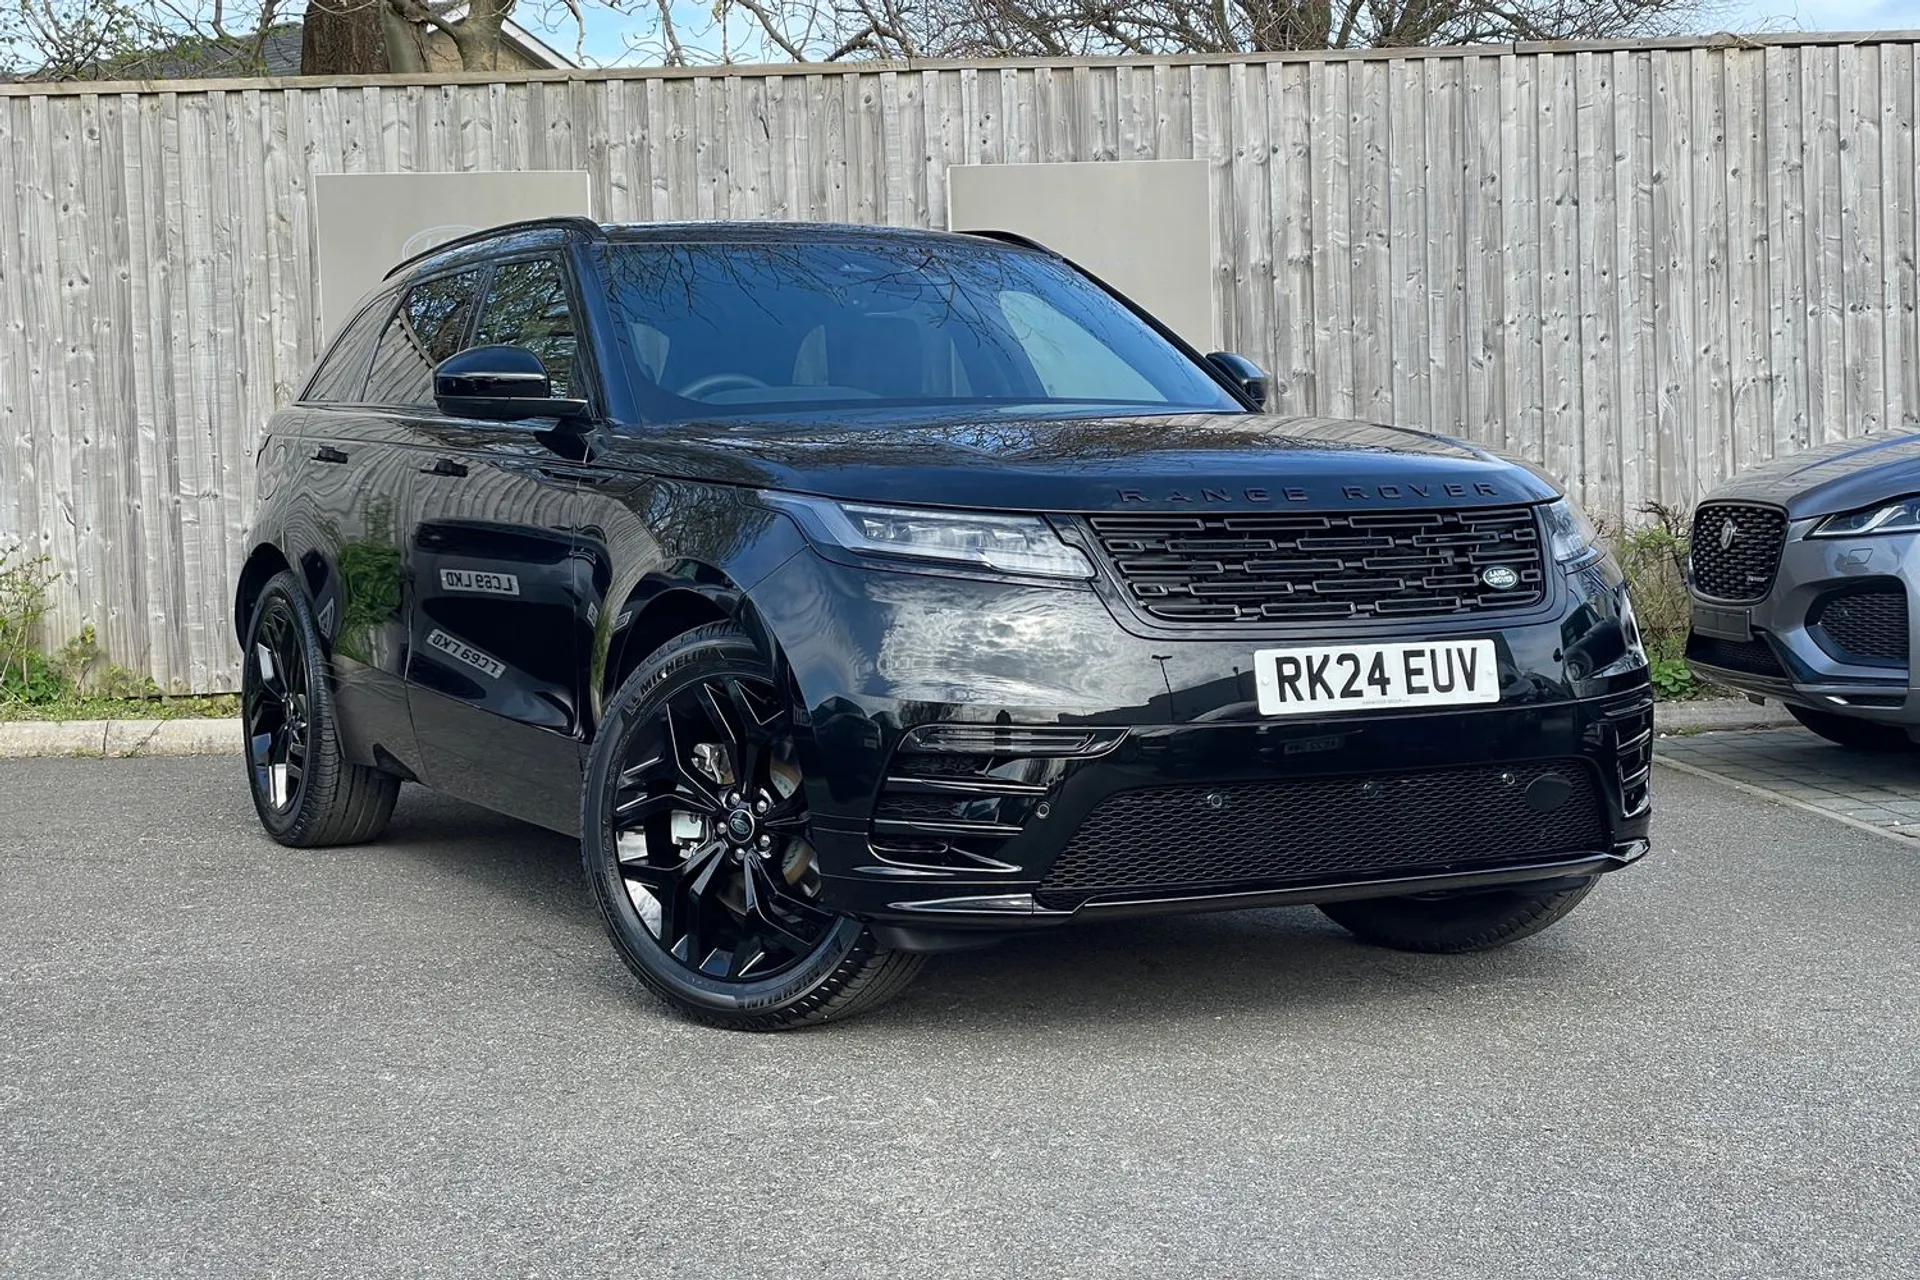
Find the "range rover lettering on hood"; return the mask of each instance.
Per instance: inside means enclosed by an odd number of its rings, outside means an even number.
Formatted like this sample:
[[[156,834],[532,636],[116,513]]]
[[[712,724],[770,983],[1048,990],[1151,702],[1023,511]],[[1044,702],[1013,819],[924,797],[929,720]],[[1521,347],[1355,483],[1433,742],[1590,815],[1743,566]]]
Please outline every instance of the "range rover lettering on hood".
[[[1135,488],[1119,488],[1115,493],[1122,504],[1234,504],[1271,505],[1277,503],[1310,503],[1335,497],[1348,502],[1393,502],[1430,499],[1437,495],[1452,498],[1501,496],[1498,487],[1485,482],[1449,483],[1434,484],[1343,485],[1334,493],[1315,493],[1301,487],[1250,487],[1237,490],[1204,486],[1196,490],[1147,491]]]

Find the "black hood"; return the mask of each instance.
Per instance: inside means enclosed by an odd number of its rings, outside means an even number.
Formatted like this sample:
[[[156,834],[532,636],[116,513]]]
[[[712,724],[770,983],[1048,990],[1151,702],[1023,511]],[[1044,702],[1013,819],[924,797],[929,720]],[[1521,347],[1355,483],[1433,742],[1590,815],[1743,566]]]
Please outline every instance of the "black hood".
[[[1920,433],[1863,437],[1824,445],[1749,468],[1710,495],[1712,500],[1735,499],[1773,504],[1786,508],[1792,518],[1820,516],[1859,509],[1886,499],[1920,495]]]
[[[1410,430],[1351,421],[1232,413],[1131,417],[977,417],[962,421],[907,416],[894,409],[868,427],[843,411],[817,421],[706,421],[621,432],[604,462],[693,479],[855,500],[983,509],[1054,512],[1401,508],[1485,506],[1544,500],[1556,496],[1552,486],[1523,467],[1465,443]]]

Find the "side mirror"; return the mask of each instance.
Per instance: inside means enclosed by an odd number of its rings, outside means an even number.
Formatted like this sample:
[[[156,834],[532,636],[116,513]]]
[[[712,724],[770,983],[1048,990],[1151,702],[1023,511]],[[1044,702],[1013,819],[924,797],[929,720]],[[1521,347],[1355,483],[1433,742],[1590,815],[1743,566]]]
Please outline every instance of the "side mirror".
[[[1267,400],[1269,384],[1267,374],[1246,357],[1230,352],[1214,352],[1207,355],[1206,359],[1218,371],[1223,374],[1251,400],[1256,407],[1264,407]]]
[[[557,418],[564,424],[584,423],[589,407],[585,399],[553,398],[550,375],[537,355],[521,346],[490,345],[470,348],[450,356],[434,369],[435,402],[442,412],[454,416],[508,422],[537,418]]]

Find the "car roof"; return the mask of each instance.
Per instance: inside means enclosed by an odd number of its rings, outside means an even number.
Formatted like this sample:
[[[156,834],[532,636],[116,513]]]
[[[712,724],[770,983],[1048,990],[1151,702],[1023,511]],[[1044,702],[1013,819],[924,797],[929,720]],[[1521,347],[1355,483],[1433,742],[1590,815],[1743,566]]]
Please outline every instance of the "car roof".
[[[557,247],[575,239],[615,243],[850,243],[884,241],[929,241],[979,244],[983,239],[1017,249],[1050,252],[1036,242],[1013,233],[989,230],[960,232],[874,225],[787,221],[700,221],[604,224],[585,217],[554,217],[514,222],[478,231],[430,248],[393,266],[384,276],[387,281],[408,274],[456,266],[501,255]]]

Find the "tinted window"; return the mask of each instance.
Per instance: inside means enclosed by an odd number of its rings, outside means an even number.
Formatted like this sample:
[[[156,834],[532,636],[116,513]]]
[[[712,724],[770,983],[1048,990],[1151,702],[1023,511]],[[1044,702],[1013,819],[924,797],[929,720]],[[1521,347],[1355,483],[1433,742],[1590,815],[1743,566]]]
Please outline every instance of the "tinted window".
[[[409,290],[384,331],[372,361],[364,399],[377,404],[432,404],[432,370],[439,362],[463,349],[480,272],[470,271],[419,283]]]
[[[326,353],[311,379],[303,400],[323,402],[356,402],[360,400],[371,349],[392,304],[391,294],[370,305],[354,319]]]
[[[756,415],[827,407],[901,405],[1116,407],[1148,412],[1194,409],[1235,411],[1241,407],[1211,377],[1114,298],[1057,259],[1033,251],[967,241],[872,239],[784,243],[634,243],[613,246],[607,258],[617,331],[649,400],[649,419],[671,421],[724,413]]]
[[[574,368],[578,341],[560,267],[550,259],[502,264],[495,270],[481,314],[475,345],[508,344],[524,347],[542,359],[551,378],[553,396],[563,398],[584,394],[575,387]]]

